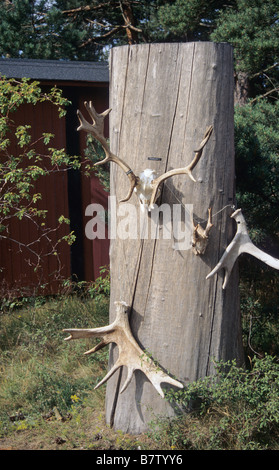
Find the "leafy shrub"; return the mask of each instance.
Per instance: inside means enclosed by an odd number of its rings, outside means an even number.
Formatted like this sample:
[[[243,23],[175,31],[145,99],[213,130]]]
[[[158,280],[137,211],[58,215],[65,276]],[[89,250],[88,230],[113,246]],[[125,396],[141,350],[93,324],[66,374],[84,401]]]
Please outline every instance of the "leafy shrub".
[[[168,398],[172,404],[185,411],[174,419],[159,421],[158,428],[154,433],[154,437],[165,441],[166,446],[182,449],[208,450],[233,449],[237,450],[268,449],[279,449],[279,425],[279,373],[278,360],[274,357],[267,355],[262,359],[255,358],[251,361],[252,369],[248,370],[237,367],[234,361],[225,363],[221,362],[215,364],[216,368],[216,375],[199,380],[191,384],[186,388],[177,392],[172,391],[168,393]]]
[[[74,282],[70,279],[64,280],[64,294],[78,294],[82,299],[86,298],[95,299],[96,301],[100,301],[108,299],[110,294],[110,272],[108,266],[103,266],[99,268],[100,276],[91,282],[85,281]]]
[[[67,155],[64,149],[57,149],[50,146],[54,135],[46,132],[36,136],[35,141],[32,135],[31,124],[17,125],[13,119],[22,104],[35,106],[41,103],[45,103],[62,118],[66,113],[66,106],[71,103],[62,96],[62,91],[54,87],[46,93],[42,91],[37,81],[30,82],[26,77],[19,81],[0,76],[0,150],[1,154],[0,167],[0,231],[2,240],[9,240],[13,245],[21,250],[24,249],[33,256],[31,263],[35,272],[39,272],[42,263],[46,256],[58,256],[58,246],[63,240],[71,245],[75,239],[73,232],[69,233],[68,228],[60,229],[64,224],[69,225],[70,221],[61,214],[53,226],[47,218],[48,209],[39,208],[38,201],[46,204],[41,193],[36,192],[36,182],[40,181],[42,177],[46,178],[53,173],[66,168],[80,169],[79,157]],[[34,238],[30,238],[26,245],[18,236],[11,234],[11,224],[14,219],[18,223],[24,221],[33,222],[36,227]],[[41,240],[48,244],[47,252],[42,252],[41,248],[35,248]],[[53,238],[54,231],[58,237]]]

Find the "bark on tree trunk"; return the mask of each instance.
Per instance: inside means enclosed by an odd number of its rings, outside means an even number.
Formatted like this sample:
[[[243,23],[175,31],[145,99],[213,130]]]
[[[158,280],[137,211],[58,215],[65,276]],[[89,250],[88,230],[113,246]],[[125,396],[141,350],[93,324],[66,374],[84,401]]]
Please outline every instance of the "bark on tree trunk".
[[[250,92],[250,86],[248,74],[244,72],[235,72],[235,78],[234,99],[234,103],[237,105],[241,106],[246,105],[248,100]]]
[[[123,14],[124,19],[126,24],[131,26],[134,27],[135,25],[134,17],[132,8],[130,2],[126,1],[128,2],[123,2],[121,6]],[[138,33],[132,28],[127,27],[126,31],[128,40],[128,44],[132,45],[138,43]]]
[[[206,276],[217,263],[233,236],[235,228],[231,217],[230,205],[234,204],[234,132],[233,111],[234,97],[233,56],[231,45],[200,42],[177,44],[149,44],[112,48],[110,60],[110,140],[111,150],[127,162],[136,174],[147,168],[155,169],[159,175],[170,169],[185,166],[191,161],[208,125],[213,125],[214,131],[204,150],[202,157],[193,172],[197,182],[193,182],[185,175],[177,175],[165,181],[158,204],[169,204],[156,226],[158,238],[154,238],[154,233],[144,239],[140,237],[139,221],[142,215],[136,195],[132,196],[129,205],[117,202],[127,193],[129,185],[127,177],[117,165],[111,164],[111,228],[117,233],[115,239],[111,239],[110,257],[111,263],[111,297],[110,322],[115,318],[115,301],[123,300],[131,307],[130,318],[131,329],[141,348],[149,352],[162,368],[185,385],[215,372],[212,360],[227,360],[236,358],[239,364],[243,361],[238,290],[238,271],[236,265],[226,290],[222,290],[222,274],[206,281]],[[152,418],[158,415],[173,416],[175,412],[168,402],[160,397],[145,376],[138,370],[125,392],[118,394],[126,373],[125,367],[108,380],[106,395],[106,416],[109,424],[125,432],[137,434],[146,431]],[[212,207],[213,225],[205,255],[194,255],[189,238],[186,244],[178,245],[175,240],[174,209],[180,207],[188,230],[192,230],[184,205],[192,209],[194,223],[206,224],[208,208]],[[124,240],[120,230],[126,222],[126,229],[137,230],[137,237]],[[117,347],[110,349],[110,367],[117,357]],[[128,215],[130,205],[137,208],[137,216],[130,219]],[[169,208],[171,212],[171,219],[167,225],[165,217]],[[116,210],[112,207],[115,194],[117,199]]]

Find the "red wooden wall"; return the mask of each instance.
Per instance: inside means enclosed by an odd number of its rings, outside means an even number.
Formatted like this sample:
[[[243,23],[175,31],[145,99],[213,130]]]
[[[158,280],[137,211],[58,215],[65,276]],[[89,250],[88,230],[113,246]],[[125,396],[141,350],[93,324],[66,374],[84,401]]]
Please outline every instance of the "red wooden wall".
[[[40,253],[43,260],[41,268],[34,272],[36,257],[24,246],[29,244],[40,237],[40,232],[35,224],[27,220],[20,220],[13,218],[9,225],[9,234],[10,240],[0,239],[0,288],[2,296],[10,293],[24,295],[40,293],[51,294],[56,293],[61,285],[61,279],[67,279],[76,273],[72,272],[73,260],[73,250],[64,241],[59,245],[58,256],[54,254],[48,254],[57,241],[64,235],[69,232],[69,227],[64,225],[57,231],[52,231],[50,244],[44,237],[31,248]],[[79,197],[82,203],[79,208],[81,224],[80,231],[82,240],[77,241],[82,248],[80,255],[82,259],[83,271],[82,280],[90,281],[99,276],[99,267],[109,264],[109,240],[87,240],[84,230],[89,217],[85,217],[85,210],[88,204],[96,202],[107,208],[108,194],[104,191],[96,177],[89,178],[81,174],[80,178],[81,184]],[[44,132],[54,133],[55,137],[51,142],[50,146],[57,148],[66,148],[68,153],[71,153],[66,135],[66,118],[60,119],[54,107],[48,103],[41,103],[36,106],[28,105],[23,105],[13,118],[16,124],[31,124],[32,137],[35,141]],[[47,209],[46,226],[56,228],[59,215],[69,216],[69,204],[68,191],[73,191],[69,184],[68,171],[60,171],[38,179],[33,190],[42,194],[42,200],[38,202],[38,208]],[[97,110],[102,111],[108,107],[108,85],[100,86],[96,85],[82,87],[75,86],[76,99],[72,106],[77,104],[82,111],[84,100],[93,100]],[[76,132],[78,121],[76,117],[70,130],[78,143],[81,156],[86,144],[86,136]],[[36,148],[37,152],[45,151],[40,143]],[[12,146],[11,152],[16,153],[16,147]],[[12,239],[20,241],[20,245],[12,241]],[[68,87],[64,85],[66,95]],[[76,114],[76,109],[72,109],[72,113]],[[40,288],[45,284],[45,289]]]
[[[84,253],[85,257],[84,270],[84,274],[85,280],[95,279],[100,275],[99,268],[106,265],[109,265],[109,241],[107,235],[105,239],[101,239],[89,240],[84,236]],[[89,218],[85,216],[85,208],[92,203],[101,204],[106,211],[108,208],[108,193],[104,191],[97,177],[93,175],[91,178],[82,175],[82,189],[83,211],[83,227],[85,228]],[[83,101],[92,101],[97,112],[102,112],[109,107],[108,88],[96,88],[93,92],[87,89],[82,90],[82,92],[79,97],[79,108],[83,113],[84,109]],[[86,134],[82,131],[80,134],[80,142],[81,152],[86,146]],[[108,117],[105,126],[105,135],[108,136]],[[86,110],[83,115],[86,117]]]

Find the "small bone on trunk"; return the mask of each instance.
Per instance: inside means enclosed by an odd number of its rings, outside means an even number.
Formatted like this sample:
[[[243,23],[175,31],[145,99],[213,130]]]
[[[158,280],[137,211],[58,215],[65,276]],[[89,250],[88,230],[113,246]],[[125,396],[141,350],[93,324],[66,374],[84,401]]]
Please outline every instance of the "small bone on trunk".
[[[194,225],[193,235],[192,240],[192,244],[193,250],[196,255],[203,255],[205,252],[208,243],[209,233],[212,227],[213,227],[212,220],[212,210],[210,207],[208,210],[208,218],[206,227],[203,229],[200,224]]]
[[[70,333],[69,337],[65,338],[66,341],[75,339],[101,337],[102,341],[93,348],[84,354],[91,354],[102,348],[110,343],[115,343],[118,348],[118,359],[108,373],[97,385],[95,389],[103,384],[122,366],[126,366],[128,371],[126,380],[120,392],[121,393],[126,389],[130,382],[135,370],[141,370],[150,381],[160,395],[164,397],[163,391],[161,387],[161,383],[167,383],[180,388],[184,388],[181,383],[165,374],[160,368],[139,346],[132,334],[129,323],[128,316],[129,308],[124,301],[115,302],[116,308],[116,318],[110,325],[103,327],[91,329],[65,329],[64,332]]]
[[[279,260],[264,252],[254,245],[249,236],[245,220],[243,215],[241,209],[237,209],[231,216],[237,222],[237,232],[214,269],[206,276],[207,280],[222,269],[224,269],[225,273],[223,285],[223,289],[226,288],[232,269],[239,255],[243,253],[249,254],[255,257],[271,267],[279,270]]]

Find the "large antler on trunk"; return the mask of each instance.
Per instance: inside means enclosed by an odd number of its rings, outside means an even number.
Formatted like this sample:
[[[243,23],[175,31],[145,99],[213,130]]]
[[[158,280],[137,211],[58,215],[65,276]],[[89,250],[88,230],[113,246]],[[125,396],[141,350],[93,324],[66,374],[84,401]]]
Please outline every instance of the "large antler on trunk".
[[[104,383],[122,366],[126,366],[128,371],[126,380],[120,392],[121,394],[127,387],[131,381],[134,370],[141,370],[147,377],[161,396],[165,397],[161,387],[161,383],[165,382],[180,388],[184,388],[181,383],[165,374],[143,350],[139,346],[133,336],[130,327],[128,319],[128,314],[129,308],[125,302],[115,302],[116,308],[116,317],[113,323],[107,326],[93,329],[66,329],[62,331],[70,333],[69,337],[65,338],[65,341],[75,339],[101,337],[102,341],[92,349],[84,353],[90,354],[95,352],[110,343],[115,343],[118,348],[118,359],[106,376],[96,385],[95,389]]]
[[[139,176],[135,175],[131,168],[120,158],[111,152],[104,136],[104,120],[111,109],[109,109],[100,114],[97,113],[90,100],[89,105],[86,101],[84,104],[88,112],[92,119],[92,123],[89,123],[83,116],[79,109],[77,112],[80,123],[78,130],[83,130],[93,135],[101,144],[105,152],[106,156],[102,161],[95,163],[95,166],[111,161],[117,164],[123,169],[130,180],[130,189],[126,197],[119,202],[123,202],[129,200],[134,190],[135,190],[142,205],[146,205],[150,208],[153,208],[159,193],[159,188],[162,182],[171,177],[178,174],[187,174],[193,182],[197,182],[196,181],[192,174],[192,171],[202,156],[203,149],[212,134],[213,129],[212,125],[208,128],[199,147],[195,152],[195,155],[191,163],[187,167],[170,170],[157,178],[154,178],[154,170],[146,169],[141,172]]]
[[[89,104],[85,101],[84,104],[92,120],[92,123],[90,123],[83,117],[82,113],[78,109],[77,113],[80,123],[80,125],[77,130],[83,130],[87,132],[92,134],[101,144],[105,152],[105,158],[101,161],[94,164],[95,166],[103,164],[110,161],[114,162],[120,166],[124,171],[130,180],[130,188],[128,193],[126,197],[119,202],[123,202],[129,200],[132,194],[132,193],[138,182],[138,178],[133,172],[129,166],[120,158],[111,152],[108,144],[104,136],[104,120],[111,110],[109,109],[100,114],[97,113],[93,106],[91,100]]]
[[[214,269],[207,275],[206,279],[211,278],[216,273],[224,268],[225,272],[223,287],[224,290],[227,286],[228,280],[236,260],[240,254],[247,253],[255,257],[271,267],[279,270],[279,260],[262,251],[254,245],[249,236],[245,220],[240,208],[230,216],[237,222],[237,232],[218,263]]]
[[[152,208],[155,202],[158,189],[162,182],[171,177],[176,175],[183,174],[187,174],[192,181],[196,182],[196,179],[192,176],[192,171],[195,167],[199,161],[202,155],[203,149],[210,137],[213,131],[213,126],[209,126],[207,129],[203,139],[199,147],[195,152],[194,158],[188,166],[181,168],[170,170],[152,181],[153,189],[149,204]]]

